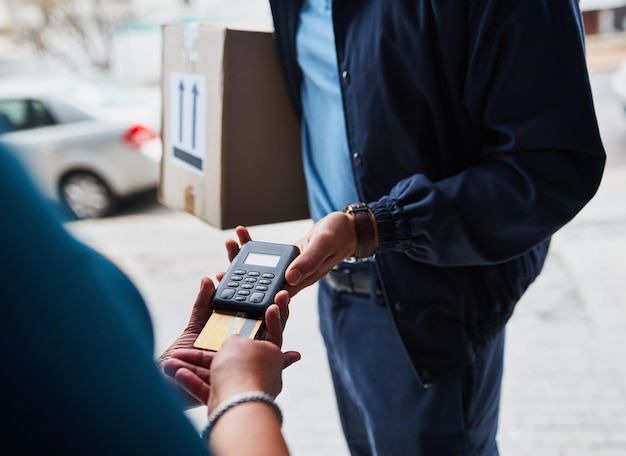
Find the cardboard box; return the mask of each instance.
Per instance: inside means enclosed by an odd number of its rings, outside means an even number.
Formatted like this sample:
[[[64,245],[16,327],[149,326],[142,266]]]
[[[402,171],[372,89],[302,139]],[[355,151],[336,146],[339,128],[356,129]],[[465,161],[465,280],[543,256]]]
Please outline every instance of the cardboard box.
[[[192,24],[167,24],[163,26],[163,70],[162,74],[163,114],[163,154],[159,187],[159,200],[166,206],[187,211],[214,226],[223,229],[232,228],[240,224],[248,226],[309,218],[301,154],[300,127],[289,101],[271,32],[235,30],[212,24],[196,23]]]

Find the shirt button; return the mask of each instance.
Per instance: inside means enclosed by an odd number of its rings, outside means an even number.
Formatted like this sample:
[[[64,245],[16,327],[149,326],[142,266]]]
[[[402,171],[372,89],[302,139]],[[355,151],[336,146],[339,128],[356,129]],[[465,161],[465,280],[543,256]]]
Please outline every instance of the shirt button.
[[[341,79],[343,84],[346,85],[350,83],[350,74],[347,70],[343,70],[341,74]]]
[[[352,159],[354,164],[357,166],[361,165],[362,161],[362,157],[361,156],[358,152],[354,152],[352,155]]]
[[[400,301],[396,302],[395,301],[394,307],[396,311],[401,312],[402,312],[406,311],[407,306],[406,305],[404,302]]]

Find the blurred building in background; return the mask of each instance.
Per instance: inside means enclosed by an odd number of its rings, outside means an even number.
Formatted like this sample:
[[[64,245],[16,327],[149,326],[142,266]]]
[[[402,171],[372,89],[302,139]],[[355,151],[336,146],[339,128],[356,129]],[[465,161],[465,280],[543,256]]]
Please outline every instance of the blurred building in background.
[[[251,29],[268,29],[272,27],[268,0],[60,0],[53,2],[43,0],[0,0],[0,77],[25,74],[78,73],[102,72],[127,82],[157,85],[160,81],[161,37],[161,24],[169,22],[183,22],[206,21]]]
[[[624,20],[626,13],[626,0],[580,0],[579,4],[583,14],[585,30],[587,34],[592,35],[603,33],[612,33],[624,31]]]
[[[161,39],[161,24],[168,22],[206,21],[251,29],[271,29],[272,25],[268,0],[55,0],[0,0],[0,78],[18,74],[35,74],[103,72],[123,81],[134,83],[157,85],[160,79]],[[587,35],[610,34],[624,34],[624,20],[626,16],[626,0],[580,0]]]

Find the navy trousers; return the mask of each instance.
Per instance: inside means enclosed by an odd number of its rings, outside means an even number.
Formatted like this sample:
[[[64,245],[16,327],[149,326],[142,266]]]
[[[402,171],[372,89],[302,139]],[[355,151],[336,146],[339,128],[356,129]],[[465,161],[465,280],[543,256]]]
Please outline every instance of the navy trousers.
[[[418,382],[406,351],[395,328],[389,309],[383,305],[379,298],[336,291],[324,279],[320,283],[318,301],[321,331],[325,341],[342,427],[352,456],[398,456],[403,455],[426,456],[498,456],[496,440],[503,364],[504,332],[498,335],[477,358],[474,363],[437,381],[425,388]]]

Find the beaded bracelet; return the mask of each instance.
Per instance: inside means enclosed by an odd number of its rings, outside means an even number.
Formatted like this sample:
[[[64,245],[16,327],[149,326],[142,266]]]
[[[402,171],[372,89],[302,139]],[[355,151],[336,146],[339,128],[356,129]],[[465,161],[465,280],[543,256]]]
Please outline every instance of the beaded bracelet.
[[[209,417],[207,426],[203,433],[203,438],[207,439],[212,429],[219,418],[224,415],[227,411],[236,406],[248,402],[262,402],[272,407],[276,414],[279,421],[280,426],[282,426],[283,418],[282,413],[279,407],[275,402],[272,396],[262,391],[251,391],[233,396],[222,403],[213,411]]]

